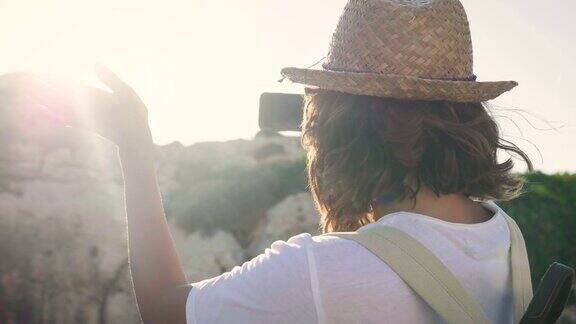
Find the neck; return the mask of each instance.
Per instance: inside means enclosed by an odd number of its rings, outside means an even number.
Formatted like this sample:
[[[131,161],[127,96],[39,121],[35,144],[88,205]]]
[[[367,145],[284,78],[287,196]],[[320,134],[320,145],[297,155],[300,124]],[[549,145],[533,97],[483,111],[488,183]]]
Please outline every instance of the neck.
[[[470,199],[462,194],[449,194],[437,196],[436,194],[426,187],[421,187],[414,200],[410,198],[375,207],[374,220],[378,219],[385,215],[395,212],[405,211],[425,215],[449,222],[460,223],[479,223],[488,220],[493,214],[484,208],[477,202]]]

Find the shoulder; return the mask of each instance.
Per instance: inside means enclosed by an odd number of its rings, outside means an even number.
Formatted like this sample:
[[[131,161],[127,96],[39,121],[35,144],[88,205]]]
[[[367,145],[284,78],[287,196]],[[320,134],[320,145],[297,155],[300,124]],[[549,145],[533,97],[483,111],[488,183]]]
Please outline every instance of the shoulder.
[[[308,267],[308,251],[313,243],[312,235],[304,233],[292,237],[286,241],[279,240],[272,243],[270,247],[265,249],[263,253],[219,276],[201,281],[194,284],[195,290],[202,290],[209,286],[234,285],[237,280],[246,283],[252,280],[256,281],[269,279],[282,276],[284,280],[267,281],[261,284],[280,286],[291,281],[303,281],[307,280],[306,271]]]
[[[311,271],[315,271],[319,281],[319,290],[325,290],[333,287],[346,286],[352,284],[362,285],[364,281],[370,278],[381,278],[385,281],[394,280],[398,277],[387,264],[382,262],[378,257],[355,241],[325,234],[325,235],[314,236],[310,245],[310,250],[315,264]]]
[[[295,236],[285,241],[276,241],[260,255],[246,262],[219,276],[194,283],[189,295],[186,308],[188,323],[223,322],[248,323],[268,323],[286,319],[291,321],[304,323],[311,322],[316,318],[316,312],[310,278],[310,248],[313,243],[312,235],[304,233]]]

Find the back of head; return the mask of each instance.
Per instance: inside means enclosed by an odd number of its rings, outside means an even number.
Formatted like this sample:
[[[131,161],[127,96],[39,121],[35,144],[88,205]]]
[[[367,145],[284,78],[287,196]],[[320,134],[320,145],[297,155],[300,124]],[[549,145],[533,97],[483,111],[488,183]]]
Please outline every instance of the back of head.
[[[477,200],[510,200],[521,192],[523,184],[522,178],[512,173],[513,162],[510,158],[502,162],[498,162],[498,150],[504,150],[519,156],[532,168],[529,158],[517,146],[500,138],[498,126],[488,111],[486,104],[478,102],[469,103],[442,101],[428,101],[374,97],[322,90],[307,89],[303,129],[303,143],[308,155],[308,172],[310,187],[314,200],[322,216],[321,226],[325,232],[338,231],[351,231],[372,221],[370,214],[375,200],[384,196],[389,201],[414,198],[421,187],[425,186],[438,195],[458,193]]]

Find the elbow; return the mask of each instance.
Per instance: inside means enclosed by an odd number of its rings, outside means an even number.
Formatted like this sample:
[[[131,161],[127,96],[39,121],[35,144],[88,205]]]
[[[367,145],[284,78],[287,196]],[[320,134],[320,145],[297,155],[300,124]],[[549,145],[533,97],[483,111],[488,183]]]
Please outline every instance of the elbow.
[[[147,298],[148,302],[142,302],[138,301],[138,305],[141,317],[143,323],[148,324],[161,324],[165,323],[182,324],[186,324],[186,302],[191,286],[187,285],[182,287],[171,287],[151,298]]]

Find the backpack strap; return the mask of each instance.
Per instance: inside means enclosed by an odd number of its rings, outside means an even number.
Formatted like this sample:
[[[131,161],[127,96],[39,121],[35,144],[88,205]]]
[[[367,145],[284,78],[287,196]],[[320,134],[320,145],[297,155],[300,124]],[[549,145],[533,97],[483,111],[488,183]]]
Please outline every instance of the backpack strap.
[[[533,297],[533,291],[530,272],[528,256],[523,236],[516,222],[510,217],[506,215],[508,226],[510,232],[511,248],[511,261],[512,283],[514,310],[514,322],[519,323]]]
[[[339,233],[331,233],[325,234],[355,241],[377,256],[383,261],[448,323],[491,323],[475,301],[464,289],[450,271],[439,261],[435,255],[416,240],[400,230],[387,226],[376,226],[359,232]]]

